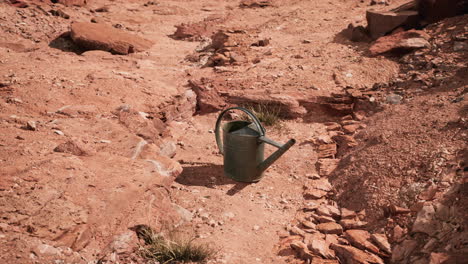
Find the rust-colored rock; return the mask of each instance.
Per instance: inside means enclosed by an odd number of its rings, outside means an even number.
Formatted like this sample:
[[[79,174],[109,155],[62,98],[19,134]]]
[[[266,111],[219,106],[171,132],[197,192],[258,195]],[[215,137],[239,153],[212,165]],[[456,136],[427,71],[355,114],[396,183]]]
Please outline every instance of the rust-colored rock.
[[[99,24],[87,22],[81,22],[77,23],[73,23],[71,27],[71,38],[80,47],[87,50],[101,50],[108,51],[112,53],[125,55],[130,53],[139,52],[149,49],[153,44],[151,41],[104,24]]]
[[[329,222],[327,223],[322,223],[317,225],[317,229],[321,232],[325,234],[341,234],[343,231],[343,229],[341,225],[333,222]]]
[[[208,83],[206,79],[201,79],[200,81],[190,80],[189,85],[194,92],[197,96],[197,111],[202,114],[207,113],[214,112],[218,111],[222,109],[226,106],[226,103],[222,97],[218,93],[215,87]]]
[[[51,1],[67,6],[77,6],[82,7],[87,5],[88,1],[89,0],[54,0],[56,1]]]
[[[321,144],[323,145],[319,145],[317,152],[318,158],[334,158],[337,152],[337,145],[335,144]]]
[[[425,32],[418,30],[410,30],[397,33],[392,35],[386,36],[380,38],[375,42],[372,45],[369,49],[372,55],[375,55],[387,53],[406,53],[417,49],[426,48],[430,47],[430,43],[426,40],[430,38]]]
[[[343,228],[348,229],[357,229],[365,227],[367,224],[367,222],[357,220],[349,219],[343,219],[345,220],[341,220],[340,223],[343,227]]]
[[[390,243],[389,243],[386,235],[384,234],[372,234],[371,236],[371,240],[383,251],[388,254],[391,254],[392,252]]]
[[[378,254],[379,252],[379,248],[370,242],[371,235],[367,231],[363,230],[352,229],[345,232],[345,236],[350,243],[354,246],[358,248],[363,250],[367,250],[373,253]]]
[[[347,246],[336,244],[332,244],[331,247],[336,253],[344,262],[344,263],[355,264],[384,264],[383,260],[377,256],[373,254],[366,252],[351,246]]]
[[[319,160],[317,163],[318,171],[320,175],[325,176],[329,175],[337,168],[339,161],[338,159],[319,159]]]
[[[368,10],[366,13],[366,17],[368,25],[368,30],[372,38],[376,39],[390,32],[399,27],[404,26],[413,26],[417,24],[419,19],[417,11],[410,10],[406,10],[397,12],[389,11],[382,11]]]
[[[86,149],[86,147],[81,142],[74,140],[70,140],[68,141],[63,143],[54,148],[54,151],[57,152],[66,153],[71,154],[77,156],[85,156],[90,155],[90,151]]]
[[[272,1],[270,0],[242,0],[240,4],[240,7],[245,8],[262,8],[272,6]]]

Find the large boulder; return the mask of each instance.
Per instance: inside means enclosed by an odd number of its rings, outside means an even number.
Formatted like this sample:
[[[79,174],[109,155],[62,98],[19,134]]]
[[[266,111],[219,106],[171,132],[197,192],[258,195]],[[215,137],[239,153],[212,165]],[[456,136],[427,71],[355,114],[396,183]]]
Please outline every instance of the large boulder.
[[[382,11],[368,10],[366,13],[366,17],[368,25],[367,29],[370,35],[374,39],[376,39],[387,34],[400,27],[412,28],[418,24],[419,20],[419,15],[417,11],[410,10],[394,11]]]
[[[104,50],[116,54],[120,54],[124,55],[135,52],[140,52],[148,49],[154,44],[151,41],[104,24],[100,24],[84,22],[74,23],[71,26],[71,38],[77,45],[87,50]]]

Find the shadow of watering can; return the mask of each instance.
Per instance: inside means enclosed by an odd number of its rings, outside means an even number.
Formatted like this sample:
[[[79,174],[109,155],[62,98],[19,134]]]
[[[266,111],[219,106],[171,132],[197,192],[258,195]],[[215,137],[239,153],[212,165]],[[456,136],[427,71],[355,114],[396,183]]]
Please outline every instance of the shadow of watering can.
[[[262,177],[264,171],[286,152],[289,148],[295,144],[295,139],[290,139],[287,143],[283,145],[265,137],[265,130],[255,115],[245,108],[239,107],[225,109],[218,117],[215,130],[216,141],[219,149],[224,158],[224,172],[226,176],[240,182],[258,182]],[[236,109],[245,112],[253,121],[253,123],[248,121],[232,121],[224,124],[222,128],[223,132],[223,138],[221,141],[220,128],[223,115],[228,111]],[[279,149],[264,161],[264,147],[265,143],[272,145]]]

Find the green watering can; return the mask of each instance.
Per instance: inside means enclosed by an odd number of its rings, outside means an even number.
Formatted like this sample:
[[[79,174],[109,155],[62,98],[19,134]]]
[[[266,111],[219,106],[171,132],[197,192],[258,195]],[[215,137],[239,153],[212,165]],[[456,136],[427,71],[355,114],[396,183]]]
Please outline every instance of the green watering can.
[[[226,176],[236,181],[243,182],[258,182],[262,177],[264,171],[286,152],[289,148],[295,144],[295,139],[290,139],[287,143],[283,145],[265,137],[265,129],[261,124],[256,116],[247,109],[240,107],[234,107],[224,110],[218,117],[215,130],[216,141],[221,154],[224,156],[224,172]],[[223,115],[228,111],[237,109],[245,112],[253,121],[253,123],[248,121],[232,121],[223,125],[223,140],[221,140],[220,127]],[[275,146],[279,149],[264,161],[264,149],[265,143]]]

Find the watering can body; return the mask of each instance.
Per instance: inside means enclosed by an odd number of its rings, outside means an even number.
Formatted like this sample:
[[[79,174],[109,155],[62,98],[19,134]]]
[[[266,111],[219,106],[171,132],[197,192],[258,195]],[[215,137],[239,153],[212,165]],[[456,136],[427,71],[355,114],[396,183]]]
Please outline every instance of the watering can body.
[[[224,174],[228,177],[236,181],[243,182],[257,182],[263,177],[263,172],[281,156],[296,142],[293,138],[284,145],[277,143],[265,137],[265,130],[261,125],[259,121],[251,112],[244,108],[238,107],[233,107],[223,111],[218,118],[215,131],[216,139],[219,148],[224,157]],[[220,131],[221,120],[226,111],[237,109],[246,112],[254,122],[244,121],[232,121],[227,123],[222,126],[223,136],[221,140]],[[265,143],[278,147],[278,150],[265,160],[264,155]]]

